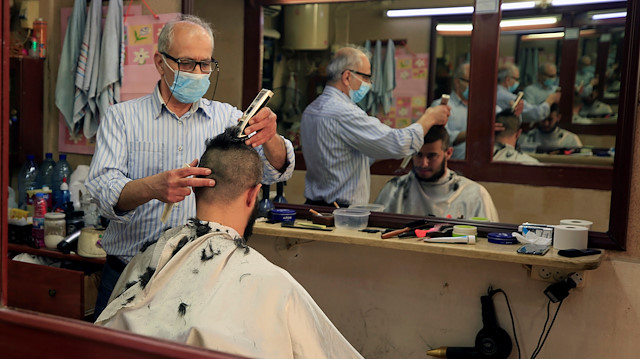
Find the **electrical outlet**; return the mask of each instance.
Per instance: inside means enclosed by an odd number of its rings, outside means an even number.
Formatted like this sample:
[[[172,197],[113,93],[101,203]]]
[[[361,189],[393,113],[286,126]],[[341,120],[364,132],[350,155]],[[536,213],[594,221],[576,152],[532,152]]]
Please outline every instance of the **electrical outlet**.
[[[553,283],[566,280],[572,273],[576,273],[576,270],[569,270],[561,268],[557,268],[544,266],[532,265],[529,271],[531,278],[537,280]],[[582,280],[578,283],[577,287],[584,287],[584,280]],[[582,278],[584,275],[583,270],[577,272]]]

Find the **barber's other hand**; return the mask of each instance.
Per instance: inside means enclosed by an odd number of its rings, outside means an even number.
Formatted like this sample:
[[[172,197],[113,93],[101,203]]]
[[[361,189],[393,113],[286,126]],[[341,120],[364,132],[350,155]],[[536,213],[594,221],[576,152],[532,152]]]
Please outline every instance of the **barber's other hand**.
[[[197,176],[207,176],[211,174],[210,168],[197,167],[199,161],[195,158],[189,165],[191,166],[167,171],[148,177],[148,185],[152,193],[152,197],[166,203],[175,203],[181,201],[192,192],[190,187],[211,187],[215,186],[215,180],[207,178],[194,178]]]
[[[256,132],[253,136],[245,141],[246,144],[254,147],[259,146],[277,136],[277,117],[273,111],[267,107],[262,109],[248,121],[249,126],[246,127],[244,133],[247,135]]]

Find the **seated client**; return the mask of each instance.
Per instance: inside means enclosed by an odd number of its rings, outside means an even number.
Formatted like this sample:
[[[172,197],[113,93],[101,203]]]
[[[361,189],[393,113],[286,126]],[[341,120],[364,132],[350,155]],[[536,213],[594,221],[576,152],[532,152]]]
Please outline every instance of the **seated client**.
[[[243,356],[261,358],[361,358],[360,354],[345,339],[302,286],[287,272],[271,263],[259,253],[246,245],[257,213],[257,195],[261,187],[262,163],[256,151],[236,138],[237,128],[231,128],[207,142],[206,150],[200,160],[200,166],[211,168],[210,178],[216,179],[216,187],[194,187],[197,219],[192,219],[184,226],[167,230],[157,242],[149,245],[129,263],[116,285],[109,304],[97,320],[97,324]]]

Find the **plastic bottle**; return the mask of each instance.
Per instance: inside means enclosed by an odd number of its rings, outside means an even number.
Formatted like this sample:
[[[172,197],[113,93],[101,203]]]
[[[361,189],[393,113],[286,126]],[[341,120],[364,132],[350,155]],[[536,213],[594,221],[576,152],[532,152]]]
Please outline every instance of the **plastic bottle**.
[[[42,58],[46,58],[47,42],[47,22],[42,18],[37,18],[33,23],[33,33],[36,39],[37,44],[36,57]]]
[[[36,193],[34,203],[33,225],[32,228],[32,239],[33,243],[36,248],[41,248],[45,246],[44,239],[44,229],[45,215],[47,210],[47,206],[45,198],[43,193]]]
[[[38,172],[37,165],[35,161],[35,156],[32,154],[27,154],[27,161],[23,165],[20,171],[18,181],[18,197],[19,199],[18,204],[20,209],[26,209],[27,205],[27,191],[30,190],[36,189],[37,185],[37,176]]]
[[[276,185],[277,190],[276,195],[273,201],[275,203],[288,203],[285,197],[284,196],[284,187],[286,184],[286,182],[278,182]]]
[[[67,179],[65,176],[58,192],[58,197],[54,198],[55,202],[54,207],[54,211],[59,212],[67,212],[67,207],[71,201],[69,187],[67,183]]]
[[[53,153],[45,153],[45,159],[42,163],[38,168],[37,184],[37,188],[42,188],[47,187],[52,188],[53,182],[53,173],[56,162],[53,159]]]
[[[258,208],[258,216],[260,217],[264,217],[269,218],[270,214],[270,212],[274,207],[274,206],[271,200],[269,199],[270,187],[269,185],[264,185],[263,183],[262,190],[262,199],[259,203]]]
[[[63,178],[69,178],[71,173],[71,169],[69,164],[66,160],[66,154],[60,154],[58,163],[54,167],[53,176],[52,181],[53,179],[52,187],[51,187],[53,194],[55,200],[60,195],[59,190],[60,192],[60,186],[63,182]]]

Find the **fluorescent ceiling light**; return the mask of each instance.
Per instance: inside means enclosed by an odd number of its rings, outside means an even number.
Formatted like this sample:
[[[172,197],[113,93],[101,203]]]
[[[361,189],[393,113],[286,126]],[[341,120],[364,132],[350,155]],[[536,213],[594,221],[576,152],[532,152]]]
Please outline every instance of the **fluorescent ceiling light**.
[[[622,0],[552,0],[551,5],[554,6],[578,5],[584,5],[602,3],[620,2]]]
[[[424,16],[445,15],[468,14],[472,14],[474,10],[474,6],[467,6],[465,7],[453,7],[433,8],[413,9],[409,9],[387,10],[386,15],[389,17],[407,17]]]
[[[564,36],[564,32],[552,32],[550,33],[531,34],[522,36],[522,40],[531,40],[550,39],[563,38]]]
[[[406,9],[386,10],[386,17],[410,17],[427,16],[450,15],[471,14],[475,11],[473,6],[463,6],[461,7],[424,8],[414,9]],[[536,1],[525,1],[523,2],[502,3],[501,8],[503,10],[515,10],[536,8]]]
[[[436,25],[436,31],[443,32],[469,32],[473,30],[473,25],[471,24],[440,24]]]
[[[537,2],[533,1],[524,1],[524,2],[502,3],[501,6],[501,10],[505,11],[506,10],[511,10],[530,9],[535,8]]]
[[[595,20],[599,20],[617,18],[621,18],[626,17],[627,13],[626,11],[622,11],[624,12],[619,12],[601,13],[592,15],[592,19]]]
[[[536,18],[527,18],[517,19],[503,20],[499,23],[501,28],[514,27],[528,26],[545,25],[549,25],[557,23],[558,20],[557,17],[538,17]]]

